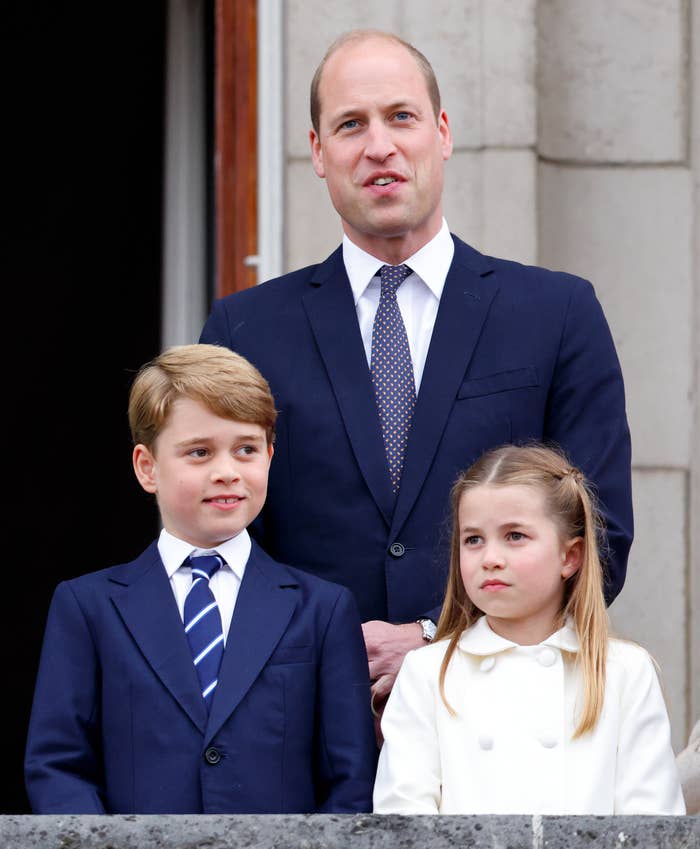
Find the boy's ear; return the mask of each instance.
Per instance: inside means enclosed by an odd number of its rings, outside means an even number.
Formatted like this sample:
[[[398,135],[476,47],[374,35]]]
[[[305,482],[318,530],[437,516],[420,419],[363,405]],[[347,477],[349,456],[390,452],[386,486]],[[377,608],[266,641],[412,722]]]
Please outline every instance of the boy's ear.
[[[561,573],[562,579],[566,580],[576,573],[580,568],[583,561],[584,545],[584,541],[582,537],[576,537],[565,544],[562,553],[562,566]]]
[[[156,461],[151,451],[144,444],[137,444],[133,450],[132,461],[135,474],[139,483],[146,492],[153,493],[157,493],[157,485],[155,475],[155,469]]]
[[[274,447],[272,442],[270,442],[269,441],[267,450],[268,452],[268,460],[271,461],[274,453]]]

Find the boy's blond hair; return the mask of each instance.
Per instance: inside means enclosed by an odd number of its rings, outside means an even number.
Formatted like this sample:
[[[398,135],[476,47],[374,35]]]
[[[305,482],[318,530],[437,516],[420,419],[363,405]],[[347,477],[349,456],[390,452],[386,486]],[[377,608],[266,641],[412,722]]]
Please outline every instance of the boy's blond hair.
[[[573,736],[578,737],[594,728],[602,710],[605,688],[605,672],[609,630],[603,591],[603,570],[600,553],[604,545],[603,523],[593,492],[580,470],[573,466],[561,450],[538,444],[524,446],[505,445],[488,451],[457,479],[451,492],[452,528],[450,567],[445,598],[435,638],[450,640],[440,671],[440,692],[450,712],[454,713],[445,697],[444,685],[446,670],[462,632],[484,614],[466,594],[460,571],[460,535],[458,513],[462,495],[481,486],[529,486],[543,494],[546,513],[557,526],[562,543],[580,536],[583,540],[583,556],[580,568],[567,580],[559,623],[560,627],[569,616],[573,621],[580,647],[577,658],[582,670],[584,693],[583,708]]]
[[[151,451],[159,434],[167,421],[172,405],[179,398],[187,398],[200,402],[216,415],[230,420],[259,425],[265,430],[267,443],[272,444],[277,413],[269,385],[260,372],[246,359],[227,348],[208,344],[190,344],[170,347],[141,367],[133,382],[129,397],[128,416],[133,444],[143,444]]]

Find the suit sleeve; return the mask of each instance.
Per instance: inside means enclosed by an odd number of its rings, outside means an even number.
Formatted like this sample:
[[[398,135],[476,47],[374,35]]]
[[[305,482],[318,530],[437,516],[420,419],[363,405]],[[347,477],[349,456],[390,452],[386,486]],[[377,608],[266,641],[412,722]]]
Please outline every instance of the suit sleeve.
[[[625,394],[622,373],[612,337],[601,306],[590,283],[577,278],[568,307],[548,401],[544,433],[545,439],[560,445],[594,485],[606,525],[608,550],[604,555],[606,601],[609,605],[621,590],[625,579],[628,556],[633,536],[633,524],[631,486],[631,443],[625,405]]]
[[[69,584],[63,583],[57,587],[50,606],[39,665],[29,726],[25,760],[25,782],[32,811],[36,814],[104,814],[102,764],[99,740],[99,664],[92,636],[77,599]]]
[[[404,659],[382,716],[381,727],[384,740],[379,759],[373,797],[375,813],[400,814],[437,814],[440,809],[442,780],[433,688],[429,678],[416,662],[415,652],[409,652]]]
[[[627,677],[622,697],[615,790],[614,814],[682,815],[686,813],[677,765],[672,747],[668,714],[658,677],[650,657],[644,650],[638,649],[626,665],[625,673]]]
[[[359,813],[372,811],[372,789],[376,766],[377,750],[370,704],[370,688],[367,657],[358,609],[351,593],[343,588],[339,594],[324,635],[318,677],[316,770],[317,780],[317,808],[319,813]]]

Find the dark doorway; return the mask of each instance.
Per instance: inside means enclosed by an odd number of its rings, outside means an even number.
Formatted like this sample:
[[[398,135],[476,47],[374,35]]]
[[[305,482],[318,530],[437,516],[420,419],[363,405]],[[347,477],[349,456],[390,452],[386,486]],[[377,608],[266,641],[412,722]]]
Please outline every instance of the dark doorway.
[[[137,4],[26,3],[21,0],[4,12],[5,84],[10,90],[6,125],[12,148],[8,158],[10,226],[6,238],[3,302],[5,309],[5,419],[10,473],[3,479],[10,553],[5,563],[3,667],[5,676],[1,743],[2,813],[29,813],[22,775],[23,750],[39,651],[50,597],[58,581],[133,558],[158,533],[156,510],[132,477],[126,410],[128,389],[135,369],[160,349],[160,305],[164,75],[166,2],[158,0]]]

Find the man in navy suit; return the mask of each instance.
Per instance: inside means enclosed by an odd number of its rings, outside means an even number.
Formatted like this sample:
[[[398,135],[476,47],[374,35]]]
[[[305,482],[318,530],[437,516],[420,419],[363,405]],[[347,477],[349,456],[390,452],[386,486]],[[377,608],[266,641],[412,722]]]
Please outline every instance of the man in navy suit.
[[[452,155],[452,135],[432,68],[421,52],[391,34],[368,30],[347,32],[330,47],[311,83],[311,155],[316,174],[325,180],[344,232],[342,244],[327,260],[215,302],[200,340],[225,345],[249,357],[269,380],[279,412],[279,438],[268,498],[253,532],[275,556],[352,588],[360,606],[375,701],[386,698],[405,652],[429,639],[440,610],[447,561],[445,520],[451,483],[485,450],[502,443],[541,440],[558,444],[596,485],[607,524],[607,602],[611,602],[622,588],[633,531],[629,437],[622,374],[607,322],[590,283],[578,277],[485,256],[450,233],[442,211],[444,162]],[[373,324],[380,297],[380,267],[406,264],[411,271],[396,295],[409,345],[417,396],[397,494],[392,488],[370,368]]]
[[[25,768],[28,795],[34,814],[370,812],[376,753],[370,705],[370,682],[359,614],[352,594],[345,588],[273,561],[249,536],[245,527],[257,516],[265,499],[276,412],[267,382],[247,360],[222,347],[191,345],[171,348],[143,367],[132,386],[129,408],[135,474],[143,488],[156,496],[163,526],[162,534],[136,560],[63,582],[56,589],[48,617],[28,735]]]

